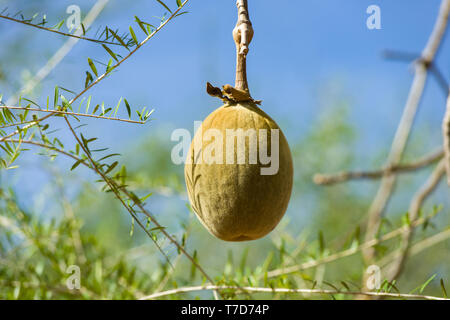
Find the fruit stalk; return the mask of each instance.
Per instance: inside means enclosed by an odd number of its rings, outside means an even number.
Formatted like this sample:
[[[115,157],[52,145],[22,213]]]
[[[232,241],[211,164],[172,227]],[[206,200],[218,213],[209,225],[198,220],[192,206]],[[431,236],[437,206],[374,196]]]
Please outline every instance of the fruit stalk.
[[[254,31],[249,17],[248,8],[248,4],[247,0],[237,0],[236,4],[238,11],[238,18],[237,23],[233,31],[233,38],[235,42],[236,46],[236,71],[235,88],[249,92],[246,70],[246,57],[249,50],[249,45],[253,37]]]

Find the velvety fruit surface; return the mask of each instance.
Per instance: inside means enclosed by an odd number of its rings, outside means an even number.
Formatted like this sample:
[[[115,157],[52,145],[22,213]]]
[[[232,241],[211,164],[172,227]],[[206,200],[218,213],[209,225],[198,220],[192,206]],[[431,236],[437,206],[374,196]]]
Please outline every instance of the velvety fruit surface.
[[[241,103],[233,105],[225,105],[217,109],[206,118],[197,132],[190,147],[185,168],[185,178],[190,202],[197,216],[210,233],[223,240],[230,241],[242,241],[258,239],[266,235],[275,228],[283,216],[287,208],[291,193],[293,181],[293,168],[291,152],[285,137],[278,125],[254,103]],[[250,163],[249,153],[250,138],[245,137],[245,148],[238,148],[238,140],[234,139],[234,149],[228,149],[233,151],[234,163],[227,161],[227,129],[231,130],[242,129],[245,133],[249,128],[256,132],[256,139],[260,138],[261,133],[260,129],[266,129],[267,150],[269,158],[273,149],[271,137],[271,129],[279,129],[277,142],[279,150],[278,167],[276,174],[268,175],[261,174],[261,168],[269,168],[272,164],[262,163],[259,154],[255,163]],[[245,160],[243,164],[237,164],[238,152],[242,156],[243,149],[245,153]],[[222,163],[215,163],[221,159],[219,154],[222,149]],[[223,138],[221,146],[219,139],[220,133]],[[258,154],[261,144],[258,142]]]

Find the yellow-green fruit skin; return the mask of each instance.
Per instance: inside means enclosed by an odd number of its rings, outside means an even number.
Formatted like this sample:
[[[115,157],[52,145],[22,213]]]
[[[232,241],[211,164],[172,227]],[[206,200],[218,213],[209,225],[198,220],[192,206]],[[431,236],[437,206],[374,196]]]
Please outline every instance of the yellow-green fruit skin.
[[[201,129],[197,131],[190,147],[185,166],[185,177],[189,199],[193,209],[199,219],[209,232],[218,238],[227,241],[243,241],[259,239],[272,231],[277,225],[283,216],[288,206],[293,184],[293,164],[290,149],[286,139],[278,125],[254,103],[240,103],[232,105],[225,105],[215,110],[202,122]],[[225,161],[226,145],[226,138],[223,139],[224,164],[199,163],[199,148],[194,146],[196,141],[203,141],[201,151],[214,140],[210,138],[206,139],[205,134],[210,129],[216,129],[226,136],[226,129],[244,129],[255,129],[257,133],[261,129],[266,129],[267,135],[268,152],[270,156],[271,144],[271,129],[279,129],[279,164],[278,173],[271,175],[261,175],[261,168],[267,168],[271,164],[261,164],[259,155],[256,164],[251,164],[248,157],[244,164],[230,164]],[[245,138],[247,156],[249,139]]]

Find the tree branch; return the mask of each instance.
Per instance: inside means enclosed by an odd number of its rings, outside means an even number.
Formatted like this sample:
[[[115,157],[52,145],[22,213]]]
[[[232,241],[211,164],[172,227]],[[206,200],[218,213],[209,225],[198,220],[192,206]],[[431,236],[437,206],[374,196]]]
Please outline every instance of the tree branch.
[[[131,123],[140,124],[144,124],[147,122],[145,121],[139,121],[127,119],[118,118],[102,116],[101,115],[89,114],[80,113],[58,110],[50,110],[46,109],[32,108],[13,106],[0,106],[0,109],[21,110],[27,110],[35,112],[40,112],[66,115],[80,117],[89,117],[99,119],[111,120]],[[18,123],[17,125],[24,124],[22,123]],[[9,125],[7,126],[12,126],[13,124]]]
[[[409,250],[408,256],[413,256],[433,246],[450,238],[450,228],[445,229],[447,230],[442,231],[424,239],[412,245]],[[395,251],[384,257],[376,264],[383,268],[394,260],[399,258],[403,250],[399,249]]]
[[[316,260],[309,261],[301,264],[283,268],[277,269],[272,270],[267,273],[267,277],[271,278],[287,274],[293,273],[312,268],[335,261],[355,254],[365,249],[373,247],[383,242],[387,241],[403,234],[408,231],[408,226],[403,226],[384,235],[379,238],[375,238],[356,246],[324,257],[320,259]],[[430,218],[422,218],[417,220],[411,224],[414,228],[426,222]]]
[[[414,162],[407,164],[401,164],[395,165],[381,169],[377,170],[369,171],[345,171],[334,174],[317,174],[313,177],[313,181],[317,184],[322,185],[328,185],[345,182],[349,180],[364,179],[377,179],[395,173],[404,173],[414,171],[423,168],[432,164],[441,159],[444,155],[444,151],[440,149],[429,154]]]
[[[404,110],[392,144],[391,150],[387,160],[387,167],[396,165],[400,162],[411,130],[418,106],[422,96],[427,76],[427,70],[434,60],[440,46],[442,39],[447,28],[448,18],[450,11],[450,0],[442,0],[437,20],[426,46],[422,52],[422,58],[415,63],[415,73],[414,78]],[[395,174],[389,174],[383,176],[380,186],[368,212],[368,219],[366,237],[366,241],[374,238],[378,230],[383,213],[391,196],[395,186],[396,178]],[[363,252],[367,264],[371,264],[374,260],[375,252],[372,247]]]
[[[81,36],[76,33],[73,34],[59,31],[51,28],[45,27],[41,25],[31,23],[26,21],[3,15],[0,15],[0,18],[8,20],[29,26],[50,32],[69,37],[84,40],[101,44],[118,45],[120,45],[120,43],[113,42],[102,40],[90,38],[89,37]],[[82,34],[81,27],[76,30],[78,31]]]
[[[414,222],[418,219],[420,211],[424,202],[432,193],[435,190],[445,173],[445,165],[444,161],[441,161],[434,170],[429,178],[416,194],[411,202],[408,215],[410,223]],[[400,254],[396,261],[394,261],[388,269],[386,277],[391,281],[397,278],[400,274],[405,264],[414,230],[414,228],[410,225],[407,229],[402,238],[402,245],[400,250]]]
[[[248,287],[226,286],[204,285],[202,286],[183,287],[153,294],[139,299],[142,300],[149,300],[172,295],[183,293],[208,290],[231,290],[247,292],[274,293],[297,294],[321,294],[332,295],[336,294],[353,295],[361,295],[382,297],[386,297],[410,299],[439,300],[450,300],[450,299],[440,297],[423,295],[411,294],[380,292],[362,292],[346,291],[334,290],[312,289],[299,289],[277,288],[255,287]]]
[[[236,71],[235,88],[241,90],[249,92],[246,70],[246,57],[249,50],[249,45],[253,37],[254,32],[252,26],[249,16],[248,9],[248,4],[247,0],[237,0],[236,4],[238,9],[238,20],[236,25],[233,31],[233,37],[235,42],[236,48]]]

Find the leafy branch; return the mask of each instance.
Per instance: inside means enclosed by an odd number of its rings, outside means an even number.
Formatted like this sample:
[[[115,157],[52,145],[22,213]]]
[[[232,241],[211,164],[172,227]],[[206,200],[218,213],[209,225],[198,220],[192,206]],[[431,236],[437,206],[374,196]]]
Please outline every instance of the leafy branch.
[[[428,224],[429,220],[435,215],[431,215],[425,218],[420,218],[416,220],[409,225],[405,225],[387,233],[379,237],[365,242],[357,245],[353,245],[349,248],[323,257],[319,259],[315,260],[308,261],[304,263],[288,267],[281,268],[272,270],[266,273],[268,278],[276,277],[287,274],[293,273],[312,268],[338,260],[355,254],[365,249],[374,247],[381,243],[395,238],[404,234],[408,233],[410,228],[414,228],[424,224]]]
[[[60,110],[52,110],[37,108],[24,107],[12,106],[1,106],[0,104],[0,109],[19,110],[24,110],[29,111],[49,113],[69,116],[80,117],[89,117],[99,119],[111,120],[131,123],[140,124],[145,124],[147,120],[151,113],[151,112],[144,115],[144,120],[140,121],[120,118],[110,117],[104,116],[103,114],[114,111],[111,109],[106,112],[104,111],[101,115],[82,113]],[[24,124],[26,122],[21,122],[19,123],[14,123],[6,126],[15,126]]]
[[[37,13],[31,18],[27,19],[22,16],[21,19],[2,14],[0,14],[0,19],[4,19],[36,28],[68,37],[79,39],[101,44],[118,45],[122,45],[121,41],[113,42],[99,39],[91,38],[84,36],[86,33],[86,29],[83,23],[80,23],[80,27],[82,31],[83,36],[79,35],[75,33],[69,33],[60,31],[60,28],[64,25],[64,20],[62,20],[56,24],[53,28],[43,26],[47,23],[45,16],[40,23],[31,23],[37,17]],[[106,40],[110,37],[106,36]],[[123,38],[121,38],[121,39],[123,43]],[[78,29],[74,31],[81,30]]]

